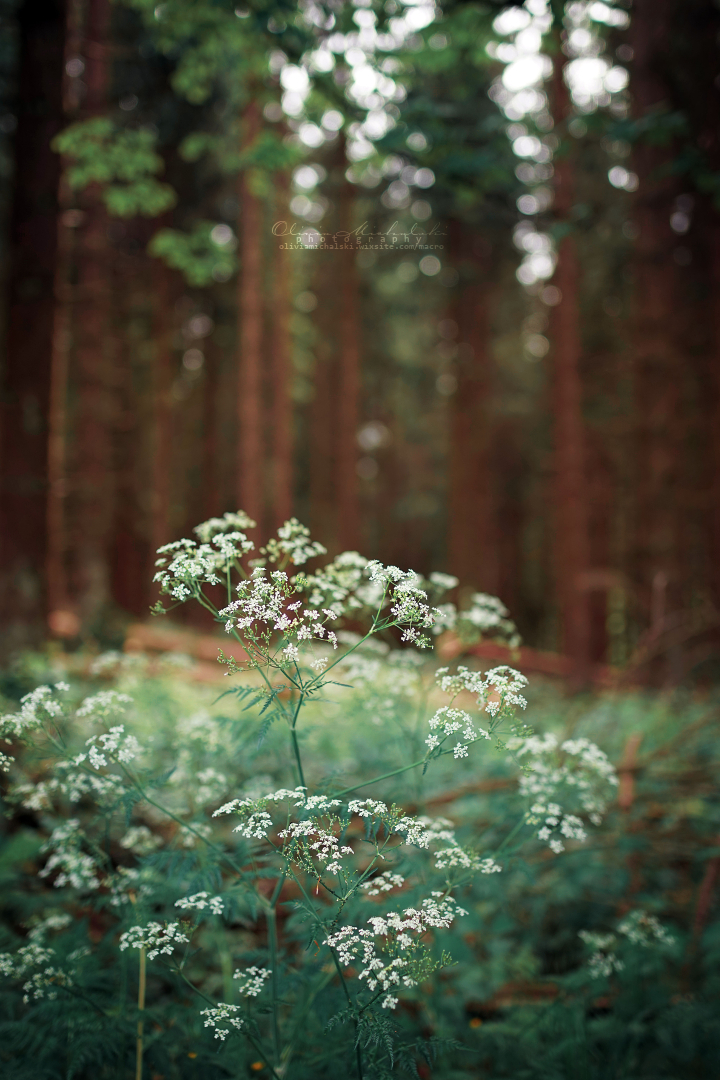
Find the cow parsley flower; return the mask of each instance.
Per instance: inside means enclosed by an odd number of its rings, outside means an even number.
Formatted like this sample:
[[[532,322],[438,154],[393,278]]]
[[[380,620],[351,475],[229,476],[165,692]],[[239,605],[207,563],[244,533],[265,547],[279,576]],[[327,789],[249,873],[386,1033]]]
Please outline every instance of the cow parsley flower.
[[[0,955],[0,975],[10,978],[19,979],[26,978],[23,988],[23,1001],[26,1005],[31,999],[36,1000],[46,998],[51,1000],[57,998],[57,986],[72,986],[72,979],[68,974],[54,964],[55,951],[36,941],[22,947],[14,954],[4,953]]]
[[[53,884],[57,889],[69,885],[81,891],[93,891],[100,887],[96,864],[92,856],[81,849],[84,836],[78,819],[68,819],[65,823],[55,828],[47,842],[43,846],[42,850],[52,852],[45,865],[39,873],[39,877],[47,877],[55,871],[59,872]]]
[[[271,969],[264,969],[252,966],[243,971],[241,969],[234,972],[233,979],[238,981],[239,985],[239,991],[242,995],[250,997],[257,997],[262,991],[266,981],[271,975]]]
[[[401,888],[405,880],[401,875],[393,873],[389,871],[385,871],[362,883],[361,888],[365,891],[366,895],[373,897],[383,894],[397,888]]]
[[[55,720],[63,714],[63,709],[61,703],[55,699],[55,691],[62,690],[68,685],[64,683],[58,683],[53,687],[45,685],[38,687],[21,698],[21,708],[18,713],[5,715],[0,718],[0,737],[4,738],[6,742],[24,736],[32,730],[43,726],[46,722]]]
[[[324,943],[337,952],[338,962],[348,968],[356,959],[360,968],[358,979],[364,981],[371,992],[379,990],[384,994],[380,1005],[385,1008],[394,1009],[398,1001],[396,990],[401,987],[412,988],[428,970],[425,951],[420,938],[431,928],[449,927],[455,918],[466,913],[451,897],[444,897],[442,893],[435,893],[430,897],[422,901],[420,908],[408,908],[399,913],[391,912],[367,920],[370,930],[348,925],[328,936]]]
[[[119,945],[121,952],[130,947],[147,950],[148,959],[153,959],[160,954],[171,955],[177,945],[183,943],[187,943],[189,939],[180,928],[179,923],[173,922],[163,925],[158,922],[153,921],[144,926],[135,925],[121,935]]]
[[[120,841],[120,845],[127,850],[131,851],[138,855],[147,855],[162,845],[162,839],[151,831],[146,825],[137,825],[128,829]]]
[[[126,707],[133,704],[133,699],[129,695],[112,690],[105,690],[84,699],[75,714],[79,717],[93,717],[99,719],[106,719],[113,716],[122,715],[127,711]]]
[[[175,907],[185,910],[190,910],[203,911],[207,908],[212,915],[222,915],[224,910],[224,902],[222,896],[216,896],[210,897],[207,892],[203,891],[189,897],[180,899],[175,902]]]
[[[218,534],[242,532],[256,527],[256,522],[249,517],[244,511],[240,510],[236,512],[226,512],[222,518],[212,518],[207,521],[196,526],[193,530],[203,544],[209,544],[218,537]]]
[[[230,1032],[230,1028],[221,1025],[230,1025],[239,1031],[244,1025],[244,1019],[236,1015],[240,1010],[239,1006],[228,1004],[220,1004],[216,1007],[202,1010],[200,1015],[206,1017],[204,1027],[214,1029],[214,1038],[224,1041]]]
[[[299,566],[303,564],[313,557],[327,553],[327,549],[319,542],[310,540],[310,530],[293,517],[284,523],[278,530],[277,539],[273,537],[261,551],[271,563],[276,563],[284,557],[294,565]]]

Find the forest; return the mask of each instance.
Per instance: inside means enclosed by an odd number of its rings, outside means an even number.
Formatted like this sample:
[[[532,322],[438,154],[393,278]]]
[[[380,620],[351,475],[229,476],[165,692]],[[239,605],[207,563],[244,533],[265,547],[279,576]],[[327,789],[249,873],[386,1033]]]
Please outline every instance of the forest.
[[[263,1075],[279,1080],[462,1080],[704,1080],[716,1074],[720,980],[720,801],[718,797],[720,638],[720,3],[706,0],[0,0],[0,729],[0,1064],[8,1080],[215,1080]]]

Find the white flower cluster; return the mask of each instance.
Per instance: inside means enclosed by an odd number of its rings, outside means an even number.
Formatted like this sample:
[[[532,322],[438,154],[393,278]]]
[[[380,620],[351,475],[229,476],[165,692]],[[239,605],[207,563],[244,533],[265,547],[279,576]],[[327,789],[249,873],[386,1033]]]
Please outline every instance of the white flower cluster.
[[[389,807],[382,801],[366,799],[364,800],[351,800],[348,804],[348,814],[355,814],[366,819],[377,819],[377,823],[383,825],[388,833],[403,836],[403,842],[416,847],[427,848],[434,837],[433,833],[427,829],[426,819],[410,817],[400,808],[394,805]]]
[[[357,634],[341,630],[338,634],[339,642],[352,648],[339,662],[339,670],[344,682],[351,684],[356,692],[362,692],[364,710],[371,722],[378,726],[396,717],[398,708],[402,707],[409,699],[423,694],[424,661],[419,652],[411,649],[392,649],[385,643],[373,638],[362,640]]]
[[[101,719],[107,719],[112,716],[123,715],[126,711],[126,706],[133,704],[133,699],[129,695],[112,690],[105,690],[84,699],[77,711],[76,715],[81,718],[90,717]]]
[[[481,738],[489,740],[491,735],[483,728],[476,729],[473,725],[471,716],[467,712],[447,706],[443,706],[429,719],[429,725],[433,732],[440,728],[443,737],[437,734],[430,734],[425,741],[429,748],[433,750],[443,745],[446,739],[456,732],[462,730],[462,738],[465,742],[458,742],[454,748],[453,752],[455,759],[468,756],[468,745],[475,742]]]
[[[389,871],[385,871],[375,876],[361,885],[367,896],[374,897],[393,890],[395,888],[401,888],[405,880],[401,875],[395,874]]]
[[[459,579],[455,576],[440,572],[432,572],[429,576],[429,583],[439,591],[448,591],[457,587],[459,583]]]
[[[335,633],[327,628],[325,623],[338,617],[334,609],[303,608],[301,600],[287,605],[288,598],[296,591],[284,571],[276,570],[267,575],[264,567],[255,567],[250,578],[239,583],[236,588],[237,598],[219,612],[224,621],[226,632],[237,630],[254,642],[262,642],[267,646],[273,633],[281,633],[286,639],[293,638],[295,643],[305,641],[326,639],[337,649],[337,638]],[[298,660],[297,645],[292,642],[285,652],[286,661]]]
[[[185,910],[191,910],[202,911],[206,909],[213,915],[222,915],[224,910],[224,902],[221,896],[210,897],[207,892],[202,891],[189,897],[180,899],[175,902],[175,907]]]
[[[320,863],[320,868],[336,876],[341,870],[343,856],[354,856],[354,849],[348,845],[341,845],[337,833],[353,814],[367,820],[370,833],[375,835],[382,825],[387,834],[399,835],[406,844],[426,849],[437,834],[428,827],[427,819],[418,819],[408,815],[399,807],[371,799],[355,799],[348,802],[346,807],[338,800],[323,796],[308,796],[302,786],[292,790],[282,789],[258,798],[235,799],[221,806],[213,815],[238,814],[242,822],[232,830],[249,839],[266,839],[273,826],[273,818],[269,811],[274,803],[293,802],[300,819],[287,824],[277,835],[284,841],[283,852],[308,871],[317,872],[313,862]]]
[[[293,823],[277,834],[282,838],[291,841],[287,846],[289,854],[296,858],[301,851],[310,859],[315,859],[330,873],[336,876],[340,873],[342,855],[354,855],[354,849],[347,845],[340,845],[338,838],[329,830],[322,828],[316,820],[308,819]]]
[[[407,988],[417,985],[413,963],[413,955],[420,945],[419,938],[431,928],[449,927],[456,916],[467,914],[451,897],[443,897],[443,893],[433,893],[431,898],[423,900],[420,909],[408,908],[400,913],[391,912],[383,916],[368,919],[371,930],[350,926],[344,927],[327,938],[324,943],[337,951],[339,962],[347,968],[356,957],[361,957],[362,969],[357,977],[366,981],[369,990],[373,991],[379,988],[384,994],[381,1007],[394,1009],[398,1001],[393,992],[402,985]],[[376,938],[384,939],[378,944]]]
[[[267,543],[266,547],[261,549],[261,554],[265,555],[271,563],[276,563],[285,556],[289,562],[296,566],[302,565],[313,557],[327,553],[327,549],[319,542],[310,540],[310,530],[293,517],[284,523],[278,530],[277,539],[273,538]]]
[[[495,860],[489,857],[482,858],[475,853],[462,848],[457,842],[451,820],[443,818],[432,819],[422,818],[420,820],[427,830],[431,842],[444,841],[448,845],[435,852],[435,867],[442,870],[453,869],[467,870],[485,874],[501,872],[502,868]]]
[[[594,950],[588,961],[590,973],[593,977],[607,977],[624,969],[625,965],[623,961],[616,953],[623,937],[631,944],[643,948],[671,946],[675,943],[675,939],[656,917],[641,910],[637,910],[629,914],[617,927],[617,933],[601,933],[589,931],[580,931],[579,936],[590,949]]]
[[[126,904],[149,899],[156,891],[161,879],[156,871],[148,867],[143,868],[118,866],[112,874],[103,880],[104,887],[108,889],[110,894],[110,902],[113,907],[120,907]]]
[[[137,925],[132,927],[121,935],[119,946],[121,951],[130,947],[147,950],[148,959],[153,959],[160,954],[171,955],[176,945],[190,941],[177,922],[172,922],[165,925],[152,921],[144,927]]]
[[[197,526],[193,530],[203,544],[208,544],[219,534],[241,532],[256,527],[256,522],[249,517],[244,511],[240,510],[236,512],[226,512],[222,518],[212,518]]]
[[[450,695],[453,700],[464,691],[476,696],[478,707],[482,707],[493,719],[506,715],[512,715],[516,708],[524,710],[528,702],[520,692],[527,686],[527,678],[515,669],[503,665],[485,672],[471,671],[462,665],[451,675],[447,666],[436,671],[436,679],[442,691]]]
[[[618,926],[618,932],[627,938],[631,943],[645,947],[651,947],[656,944],[670,946],[675,943],[675,939],[656,917],[641,910],[637,910],[629,914]]]
[[[69,691],[69,686],[63,682],[59,682],[53,687],[45,685],[38,687],[21,698],[21,708],[18,713],[5,715],[0,718],[0,736],[8,743],[33,729],[41,726],[48,720],[53,720],[63,714],[62,705],[53,697],[56,691]]]
[[[499,638],[505,641],[510,648],[516,648],[521,640],[514,622],[510,619],[508,610],[497,597],[482,593],[476,593],[471,596],[469,607],[460,609],[450,602],[439,606],[433,633],[438,634],[448,630],[455,630],[463,640],[477,640],[478,636]],[[457,580],[446,575],[430,574],[430,581],[434,586],[442,583],[437,579],[446,579],[454,583],[440,586],[446,588],[452,588],[458,584]]]
[[[230,1032],[229,1027],[222,1027],[218,1025],[230,1025],[239,1030],[244,1026],[244,1020],[236,1015],[240,1010],[239,1006],[227,1004],[220,1004],[216,1007],[203,1010],[199,1014],[206,1017],[204,1027],[214,1028],[214,1037],[224,1041]]]
[[[28,938],[31,940],[42,940],[49,931],[62,930],[72,923],[72,917],[67,913],[63,911],[55,911],[44,918],[30,925],[28,931]]]
[[[422,648],[429,646],[429,640],[420,632],[424,629],[431,629],[435,621],[435,612],[429,607],[427,594],[420,586],[422,579],[413,571],[401,571],[397,566],[385,566],[377,561],[372,561],[365,567],[371,583],[381,587],[389,594],[390,612],[396,624],[404,629],[400,639]]]
[[[546,733],[543,737],[536,736],[520,741],[515,750],[519,758],[527,758],[524,775],[520,779],[520,794],[533,800],[527,822],[539,826],[538,839],[547,840],[553,851],[560,852],[565,848],[555,829],[568,839],[586,840],[586,835],[579,817],[562,808],[559,801],[561,791],[576,800],[579,809],[587,814],[594,825],[600,824],[611,793],[618,782],[614,767],[598,747],[585,738],[566,740],[561,744],[554,734]]]
[[[55,761],[52,766],[56,775],[46,780],[39,780],[33,784],[29,783],[16,785],[14,792],[21,797],[22,805],[31,810],[46,810],[52,808],[52,795],[63,794],[71,804],[79,803],[86,795],[91,794],[97,799],[115,796],[123,784],[120,778],[112,775],[96,774],[88,770],[84,764],[87,760],[87,754],[81,754],[69,760]]]
[[[239,985],[239,991],[243,996],[252,997],[256,997],[261,993],[266,981],[271,975],[271,969],[264,969],[252,966],[243,971],[238,969],[233,975],[233,979],[238,981]]]
[[[100,886],[96,863],[90,855],[82,851],[83,834],[78,819],[68,819],[65,823],[55,828],[41,850],[53,852],[38,875],[46,878],[56,870],[60,870],[54,882],[55,888],[61,888],[68,885],[82,891],[94,891]]]
[[[306,789],[298,786],[295,790],[281,789],[263,796],[234,799],[218,808],[211,816],[216,817],[228,814],[238,814],[243,820],[233,831],[247,838],[265,839],[272,826],[272,819],[266,808],[269,804],[290,801],[294,802],[298,806],[305,806],[307,800]]]
[[[126,764],[133,760],[141,752],[141,748],[135,736],[131,734],[125,735],[124,725],[118,725],[111,728],[108,733],[92,736],[86,740],[86,745],[90,747],[87,757],[90,764],[97,770],[108,765],[108,756],[113,760]],[[84,760],[84,754],[75,759],[77,765]]]
[[[198,594],[204,584],[217,584],[221,581],[218,574],[226,572],[254,549],[254,545],[242,531],[225,531],[223,519],[212,519],[195,529],[197,535],[209,538],[199,543],[190,539],[184,539],[167,544],[158,549],[159,558],[155,564],[159,568],[153,580],[160,584],[161,591],[180,601],[184,601]],[[217,530],[214,523],[218,523]]]
[[[324,604],[331,604],[338,613],[355,612],[367,607],[377,607],[382,597],[382,589],[376,585],[369,586],[366,582],[365,571],[368,565],[368,560],[356,552],[344,552],[337,556],[333,561],[305,579],[305,583],[309,596],[309,601],[312,605],[320,607]]]
[[[427,595],[423,588],[423,579],[413,571],[403,571],[395,566],[386,566],[375,560],[370,562],[356,552],[345,552],[319,571],[305,579],[304,586],[308,591],[310,603],[317,606],[330,603],[339,615],[389,607],[389,611],[385,617],[389,623],[403,628],[402,640],[423,649],[429,642],[422,631],[433,627],[438,609],[430,608]]]
[[[553,830],[558,830],[561,836],[583,842],[587,839],[587,834],[584,828],[582,820],[575,815],[564,813],[561,807],[555,803],[546,804],[539,802],[532,805],[526,820],[531,825],[540,825],[537,831],[538,839],[548,842],[548,846],[556,855],[565,850],[564,843]]]
[[[16,979],[27,978],[23,986],[23,1003],[28,1003],[31,998],[36,1000],[45,997],[53,1000],[58,995],[55,987],[73,985],[70,976],[52,963],[55,956],[55,951],[36,942],[21,947],[15,954],[4,953],[0,955],[0,975]]]
[[[588,961],[588,966],[592,978],[609,977],[614,973],[624,969],[624,964],[613,950],[617,942],[616,935],[611,933],[605,934],[583,930],[578,933],[580,937],[588,947],[594,950]]]
[[[130,827],[120,841],[120,845],[124,848],[140,856],[148,854],[155,850],[162,845],[162,839],[151,831],[147,826],[143,825]]]

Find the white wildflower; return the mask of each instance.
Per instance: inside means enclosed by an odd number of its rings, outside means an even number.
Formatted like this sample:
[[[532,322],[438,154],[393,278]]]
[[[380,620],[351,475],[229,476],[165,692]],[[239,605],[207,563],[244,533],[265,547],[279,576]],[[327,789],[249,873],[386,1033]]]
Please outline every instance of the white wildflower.
[[[230,1025],[239,1030],[244,1026],[244,1020],[236,1015],[240,1010],[239,1006],[227,1004],[220,1004],[216,1007],[203,1010],[199,1014],[206,1017],[204,1027],[214,1028],[214,1037],[224,1042],[231,1029],[222,1025]]]
[[[187,943],[190,939],[183,933],[178,922],[172,922],[163,926],[158,922],[149,922],[145,927],[137,925],[132,927],[121,935],[119,945],[121,952],[129,947],[147,950],[148,959],[153,959],[160,954],[170,955],[178,944]]]
[[[233,979],[239,981],[239,992],[245,996],[252,997],[256,997],[261,993],[266,981],[271,975],[271,969],[263,969],[252,966],[243,971],[238,969],[234,974]]]
[[[175,907],[185,910],[192,910],[201,911],[208,909],[211,915],[222,915],[224,908],[224,902],[222,896],[216,896],[210,897],[207,892],[203,891],[189,897],[180,899],[175,902]]]

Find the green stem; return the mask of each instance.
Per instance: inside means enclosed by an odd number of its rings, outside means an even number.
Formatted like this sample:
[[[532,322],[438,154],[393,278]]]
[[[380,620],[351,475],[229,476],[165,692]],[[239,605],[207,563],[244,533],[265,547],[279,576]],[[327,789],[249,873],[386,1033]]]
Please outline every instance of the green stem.
[[[526,822],[525,814],[522,817],[496,850],[495,855],[499,855],[506,847]]]
[[[266,916],[268,931],[268,944],[271,975],[273,1051],[275,1064],[278,1064],[280,1056],[280,1045],[278,1015],[278,1006],[280,995],[278,963],[277,906],[281,892],[287,873],[287,863],[277,881],[266,912]]]
[[[411,764],[399,768],[376,777],[370,780],[359,783],[334,794],[337,796],[342,796],[364,787],[369,786],[380,781],[403,773],[416,768],[426,763],[427,758],[425,757]]]
[[[268,933],[268,946],[271,971],[272,1007],[272,1027],[273,1057],[276,1065],[279,1060],[279,1041],[278,1007],[279,991],[278,964],[278,949],[276,909],[273,905],[266,913]]]
[[[290,732],[294,754],[299,776],[299,784],[304,788],[306,787],[303,769],[301,759],[296,729],[293,725]]]
[[[282,1080],[271,1063],[260,1043],[252,1036],[248,1030],[243,1029],[243,1033],[267,1066],[275,1080]],[[196,987],[184,974],[180,969],[172,969],[178,974],[190,989],[212,1007],[215,1007],[216,1003]]]

